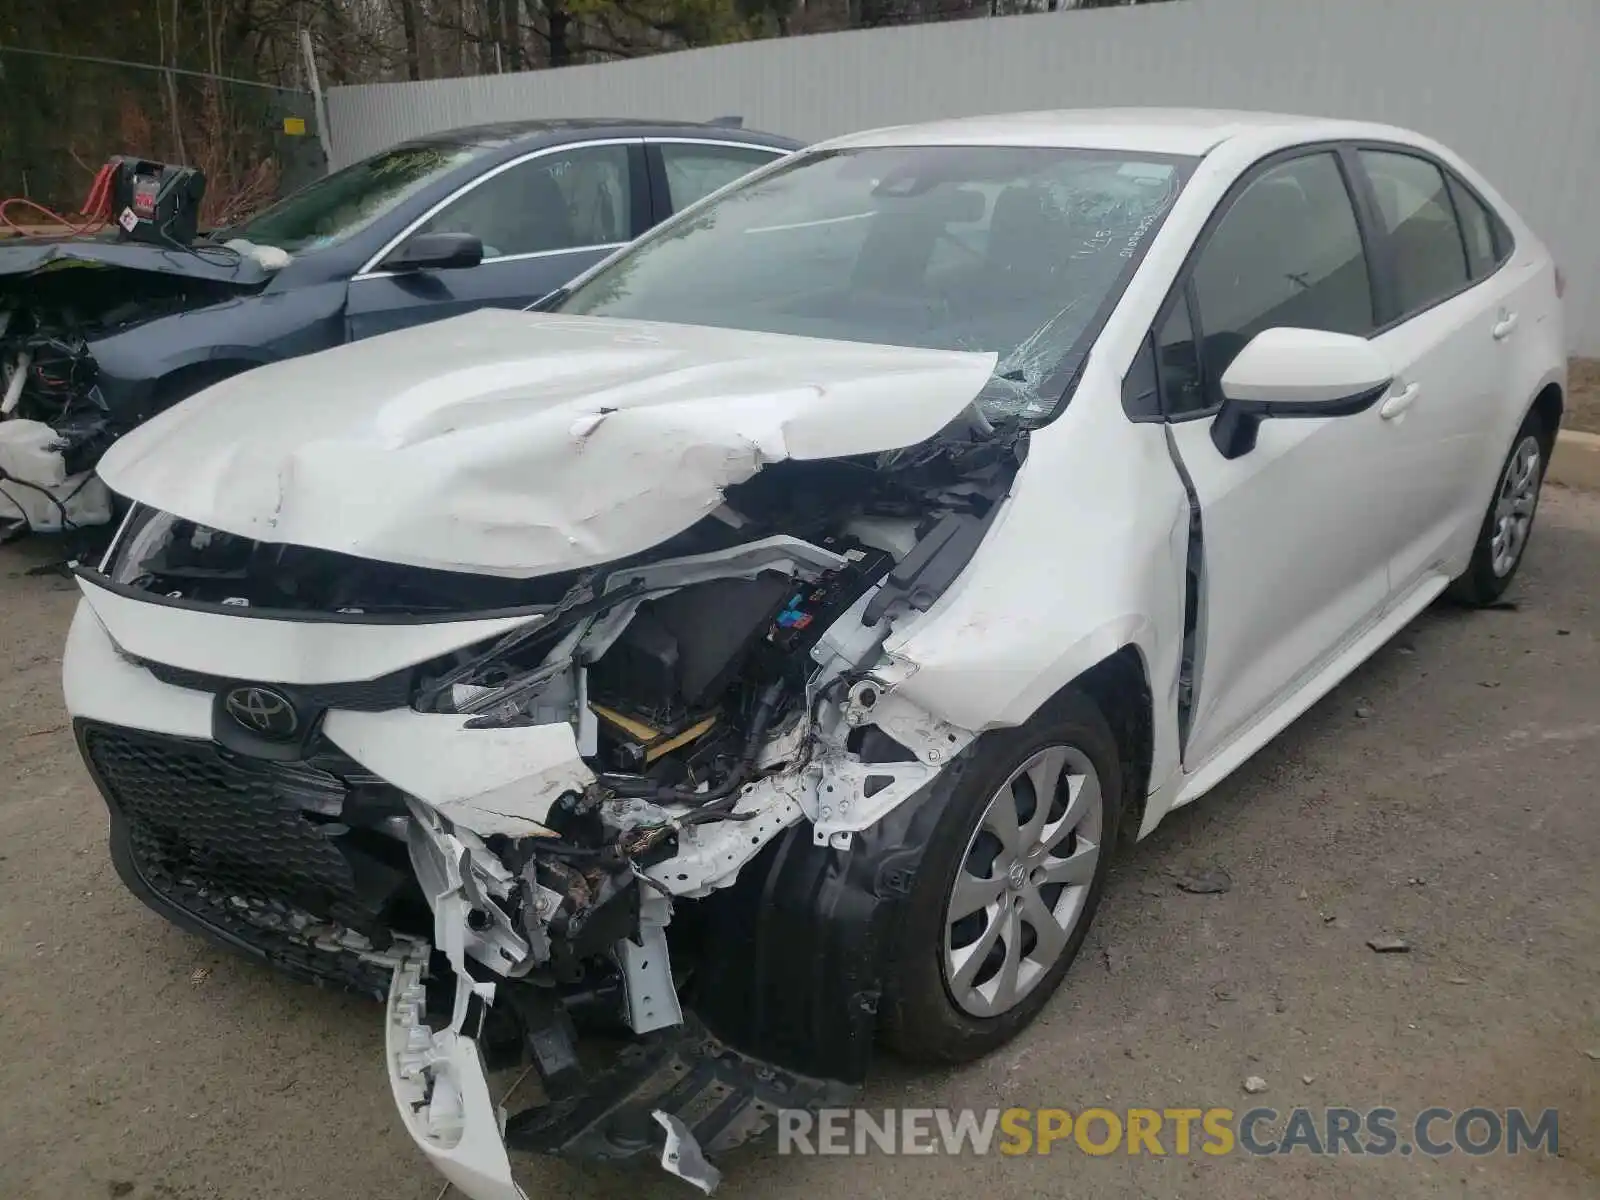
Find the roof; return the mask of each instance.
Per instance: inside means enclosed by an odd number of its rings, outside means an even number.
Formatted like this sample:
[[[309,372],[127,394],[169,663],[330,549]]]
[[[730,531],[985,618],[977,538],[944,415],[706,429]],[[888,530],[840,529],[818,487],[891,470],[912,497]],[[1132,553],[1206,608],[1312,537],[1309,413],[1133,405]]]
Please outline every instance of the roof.
[[[1309,141],[1319,137],[1347,136],[1355,126],[1322,118],[1248,111],[1165,108],[1104,108],[996,114],[885,128],[842,137],[825,143],[828,148],[909,145],[1004,145],[1126,150],[1137,152],[1200,156],[1231,138],[1253,132],[1301,130]]]
[[[801,143],[779,136],[746,129],[730,123],[696,122],[620,117],[525,119],[468,126],[428,133],[408,140],[407,145],[430,144],[495,147],[530,142],[563,141],[597,132],[622,137],[694,133],[713,133],[720,139],[795,147]]]

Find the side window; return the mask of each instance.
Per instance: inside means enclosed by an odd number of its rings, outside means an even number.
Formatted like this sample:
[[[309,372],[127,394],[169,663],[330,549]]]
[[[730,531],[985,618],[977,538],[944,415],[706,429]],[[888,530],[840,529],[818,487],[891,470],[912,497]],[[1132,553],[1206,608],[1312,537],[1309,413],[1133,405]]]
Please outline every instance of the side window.
[[[1157,372],[1161,391],[1169,415],[1181,415],[1206,409],[1209,405],[1203,390],[1197,344],[1192,329],[1186,297],[1182,297],[1156,333]]]
[[[1156,334],[1163,402],[1169,417],[1207,410],[1221,404],[1220,380],[1235,356],[1258,333],[1272,327],[1297,327],[1366,336],[1375,328],[1369,273],[1353,205],[1334,154],[1325,152],[1295,158],[1263,171],[1235,198],[1200,252],[1191,281],[1200,329],[1191,328],[1188,309],[1180,300]]]
[[[418,233],[468,232],[482,239],[485,259],[626,242],[631,225],[628,146],[616,144],[559,150],[521,163],[485,181],[431,218]]]
[[[1499,263],[1494,228],[1495,222],[1488,209],[1475,195],[1452,176],[1447,182],[1460,221],[1470,273],[1474,280],[1481,279],[1492,273]]]
[[[1410,314],[1429,306],[1464,287],[1470,279],[1464,242],[1439,168],[1427,160],[1397,152],[1361,150],[1360,160],[1373,186],[1382,223],[1387,233],[1401,315]]]
[[[664,142],[659,145],[666,177],[672,211],[676,212],[779,156],[779,152],[744,146]]]

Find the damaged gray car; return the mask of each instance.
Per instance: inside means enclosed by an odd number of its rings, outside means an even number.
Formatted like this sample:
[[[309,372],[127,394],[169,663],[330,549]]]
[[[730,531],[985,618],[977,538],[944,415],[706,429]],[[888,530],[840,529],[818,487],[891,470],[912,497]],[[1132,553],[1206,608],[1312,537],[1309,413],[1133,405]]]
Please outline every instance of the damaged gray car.
[[[112,501],[93,469],[115,439],[191,394],[257,366],[487,306],[522,308],[544,296],[653,225],[731,180],[796,148],[799,143],[722,123],[705,124],[592,119],[525,121],[445,131],[393,147],[304,187],[240,225],[193,240],[126,241],[118,228],[94,238],[28,238],[0,242],[0,536],[91,529],[111,521]]]

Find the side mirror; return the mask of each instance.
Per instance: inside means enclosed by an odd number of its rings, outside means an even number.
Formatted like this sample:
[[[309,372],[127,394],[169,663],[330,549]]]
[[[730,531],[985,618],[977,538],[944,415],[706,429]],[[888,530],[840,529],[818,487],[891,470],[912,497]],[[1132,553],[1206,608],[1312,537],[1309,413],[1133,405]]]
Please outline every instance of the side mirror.
[[[1263,419],[1349,416],[1367,410],[1389,390],[1394,374],[1383,357],[1366,339],[1340,333],[1281,327],[1262,331],[1241,350],[1223,375],[1220,387],[1225,399],[1211,427],[1212,440],[1225,458],[1237,458],[1255,448],[1258,426]]]
[[[474,235],[462,233],[427,233],[410,238],[379,264],[380,269],[399,272],[438,269],[470,268],[479,265],[483,258],[483,245],[481,239]]]

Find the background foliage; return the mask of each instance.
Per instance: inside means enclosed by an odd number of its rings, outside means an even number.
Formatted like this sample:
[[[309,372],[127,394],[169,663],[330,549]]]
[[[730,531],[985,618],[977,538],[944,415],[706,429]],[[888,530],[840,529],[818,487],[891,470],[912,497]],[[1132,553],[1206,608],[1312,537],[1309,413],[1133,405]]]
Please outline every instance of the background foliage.
[[[940,20],[990,17],[1067,8],[1099,8],[1148,0],[8,0],[0,17],[0,199],[23,194],[66,212],[80,206],[97,167],[112,153],[134,153],[201,166],[208,176],[207,218],[216,223],[248,210],[319,169],[313,139],[285,132],[284,118],[301,118],[314,131],[312,107],[306,94],[300,31],[311,34],[323,86],[538,69],[619,59],[738,40]],[[172,72],[88,61],[95,57],[173,68]]]

